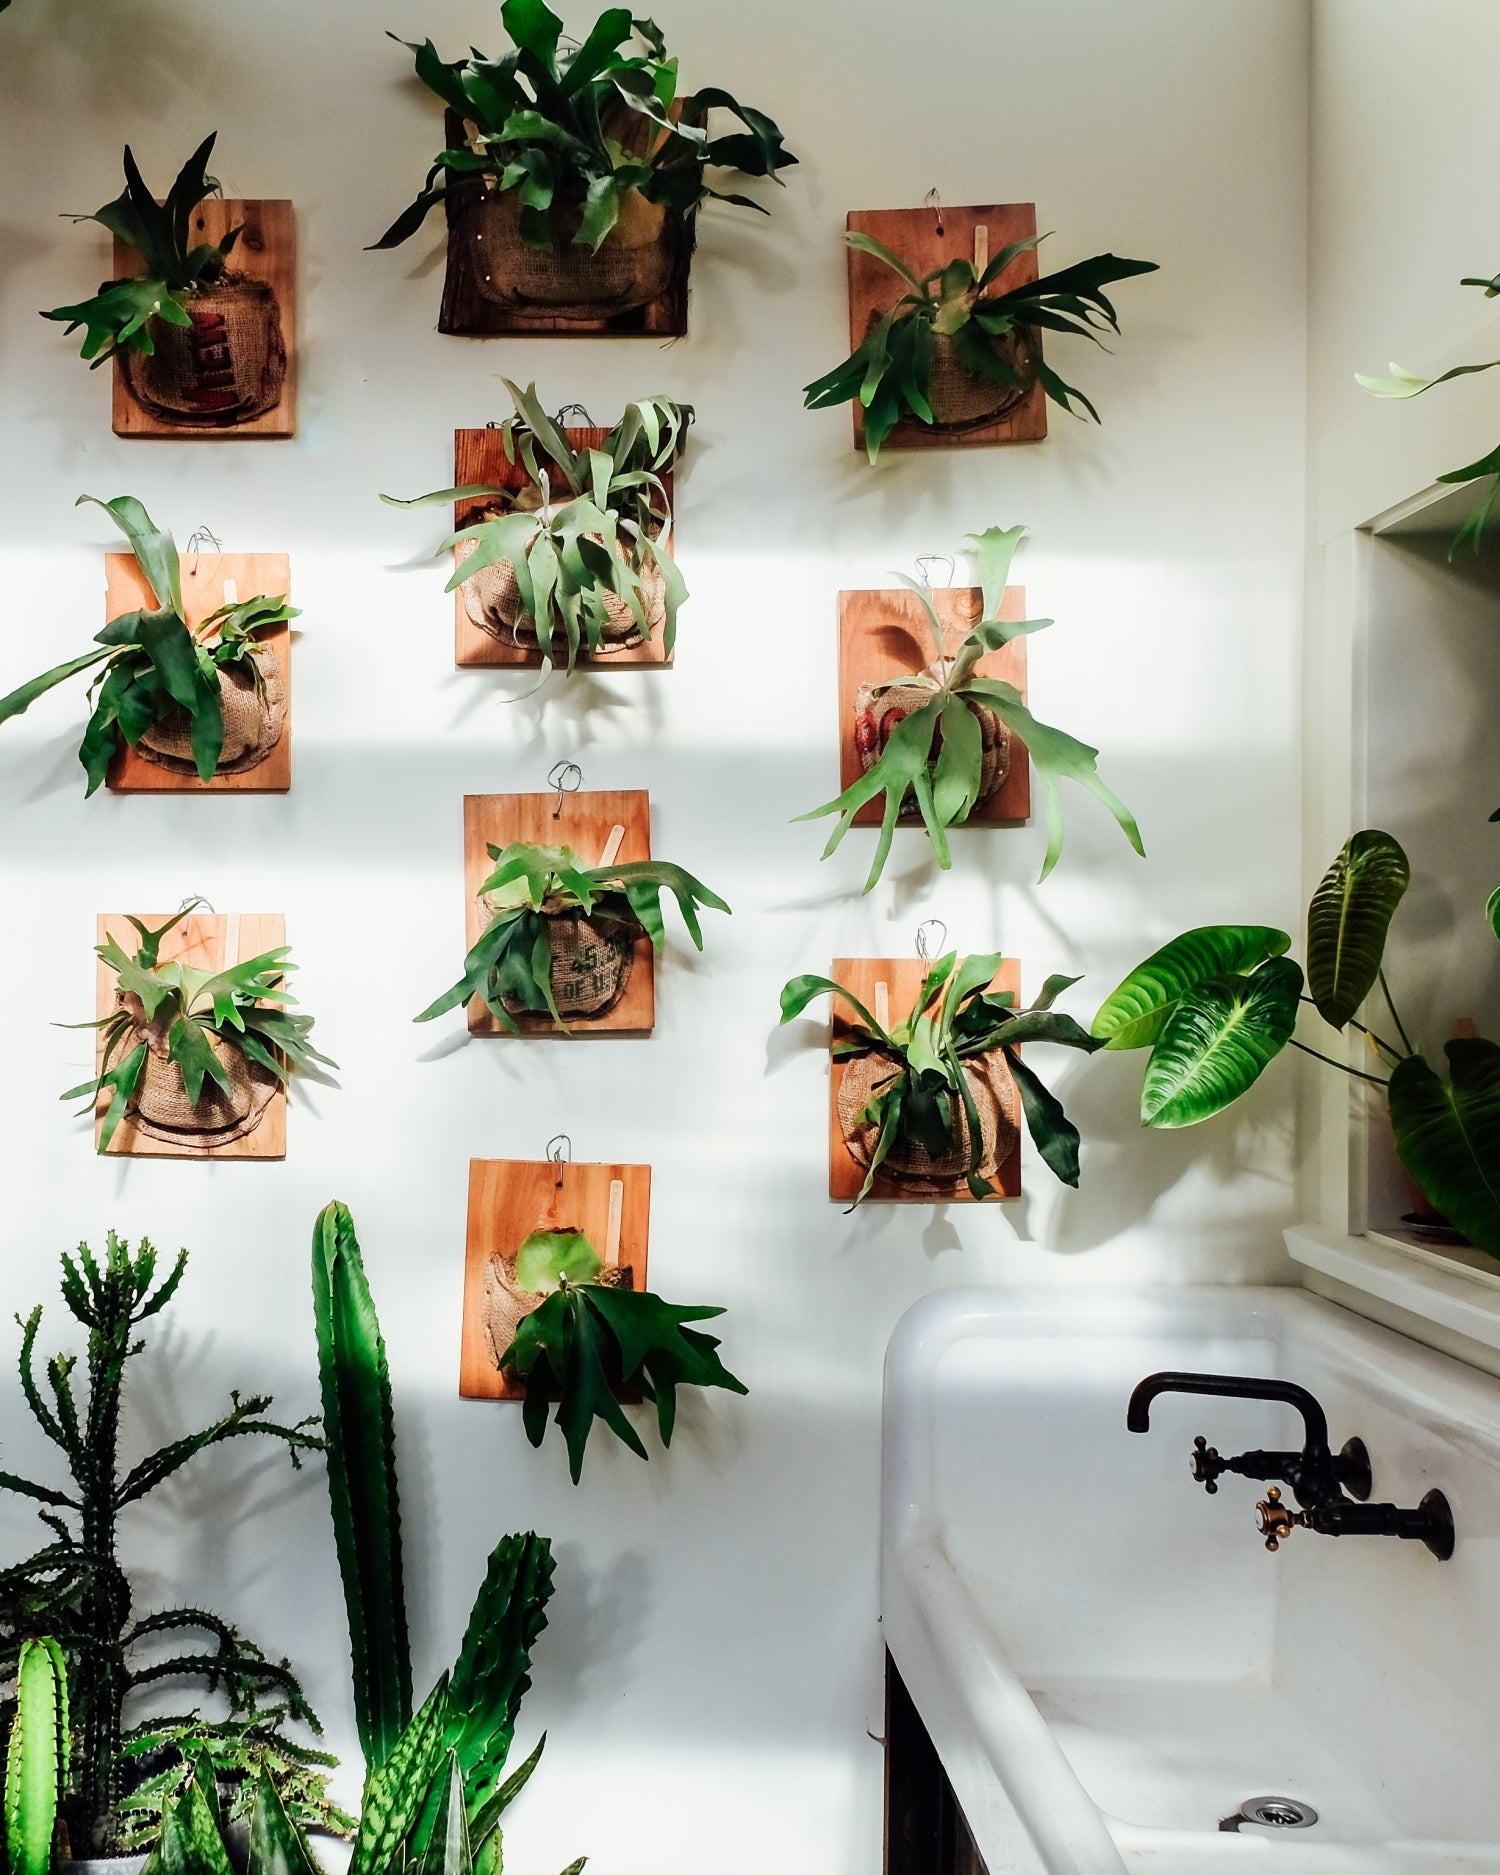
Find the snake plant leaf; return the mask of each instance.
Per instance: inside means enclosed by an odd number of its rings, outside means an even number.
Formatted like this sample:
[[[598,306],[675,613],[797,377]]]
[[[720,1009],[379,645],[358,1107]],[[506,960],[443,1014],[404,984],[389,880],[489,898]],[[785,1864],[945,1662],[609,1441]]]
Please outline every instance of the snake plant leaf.
[[[1347,841],[1322,878],[1309,904],[1307,935],[1307,986],[1320,1015],[1334,1028],[1342,1031],[1375,986],[1382,964],[1387,933],[1394,914],[1411,881],[1407,854],[1392,836],[1378,830],[1362,830]]]
[[[400,1519],[388,1359],[351,1214],[346,1206],[334,1200],[319,1213],[312,1239],[312,1288],[332,1519],[348,1620],[356,1720],[367,1763],[376,1769],[390,1761],[407,1731],[411,1713],[411,1675],[404,1595]]]
[[[463,1773],[456,1753],[450,1750],[446,1775],[441,1777],[438,1786],[440,1796],[425,1853],[408,1861],[408,1866],[421,1875],[472,1875],[473,1867],[465,1806]]]
[[[250,1815],[247,1875],[319,1875],[301,1832],[290,1821],[269,1771],[262,1767],[256,1786],[254,1806]]]
[[[1392,1071],[1388,1089],[1389,1108],[1398,1156],[1429,1202],[1480,1249],[1500,1258],[1500,1046],[1481,1038],[1460,1038],[1445,1043],[1450,1079],[1445,1083],[1421,1055],[1405,1057]]]
[[[1157,1040],[1176,1005],[1187,992],[1212,977],[1241,975],[1290,950],[1290,935],[1274,928],[1255,925],[1221,925],[1192,928],[1156,951],[1127,975],[1100,1007],[1090,1026],[1091,1035],[1102,1038],[1110,1049],[1121,1050],[1149,1046]]]
[[[1302,968],[1288,957],[1273,957],[1249,975],[1220,975],[1192,984],[1176,1003],[1154,1046],[1143,1084],[1141,1107],[1142,1125],[1175,1129],[1202,1122],[1240,1098],[1291,1039],[1303,984]]]
[[[224,1844],[221,1829],[197,1776],[192,1777],[178,1801],[165,1812],[160,1838],[148,1858],[142,1875],[234,1875]]]
[[[522,1243],[516,1255],[516,1280],[518,1287],[531,1293],[550,1294],[560,1288],[565,1281],[576,1284],[596,1281],[605,1265],[587,1238],[577,1230],[534,1231]]]
[[[70,1748],[67,1671],[61,1647],[53,1637],[22,1639],[17,1657],[15,1705],[6,1755],[4,1790],[4,1839],[9,1875],[50,1875],[59,1796],[68,1784]],[[35,1486],[26,1495],[43,1495]]]
[[[351,1875],[385,1875],[417,1822],[422,1807],[446,1757],[448,1674],[443,1674],[416,1715],[404,1727],[383,1762],[367,1769],[359,1826],[349,1867]]]
[[[530,1532],[503,1537],[491,1553],[450,1680],[447,1739],[461,1775],[460,1791],[467,1816],[476,1817],[495,1799],[513,1739],[519,1707],[530,1686],[531,1653],[547,1623],[546,1607],[553,1591],[554,1564],[549,1540]]]

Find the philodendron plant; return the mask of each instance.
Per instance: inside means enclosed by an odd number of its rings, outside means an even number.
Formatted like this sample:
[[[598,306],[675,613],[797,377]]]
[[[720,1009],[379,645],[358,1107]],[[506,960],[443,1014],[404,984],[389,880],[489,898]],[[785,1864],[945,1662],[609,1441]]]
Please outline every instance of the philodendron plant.
[[[797,818],[804,820],[839,815],[822,857],[832,855],[867,802],[884,795],[881,830],[864,891],[873,889],[886,864],[899,816],[916,807],[940,868],[952,866],[947,829],[966,823],[974,809],[998,788],[1012,760],[1011,741],[1021,744],[1013,759],[1030,758],[1042,789],[1049,839],[1040,877],[1045,880],[1061,854],[1064,832],[1060,785],[1065,778],[1081,784],[1111,811],[1137,853],[1145,853],[1135,818],[1096,772],[1097,750],[1032,716],[1014,685],[978,674],[981,658],[1017,637],[1045,629],[1051,619],[1010,622],[999,617],[1012,558],[1026,529],[993,527],[970,537],[981,586],[983,617],[949,656],[943,626],[928,590],[903,574],[896,574],[916,595],[933,636],[936,658],[925,669],[867,688],[855,734],[865,772],[837,798]]]
[[[1013,993],[990,988],[1003,960],[998,953],[959,958],[951,951],[931,965],[910,1014],[887,1027],[844,985],[811,973],[789,981],[781,993],[781,1023],[793,1021],[822,993],[841,999],[856,1018],[833,1048],[834,1059],[846,1064],[839,1108],[847,1145],[866,1173],[853,1205],[867,1197],[878,1176],[938,1195],[964,1183],[975,1200],[992,1195],[994,1174],[1018,1143],[1017,1102],[1040,1155],[1059,1179],[1076,1188],[1079,1176],[1079,1135],[1060,1103],[1016,1051],[1022,1043],[1048,1042],[1090,1053],[1105,1045],[1051,1005],[1078,978],[1051,976],[1030,1009],[1018,1009]]]
[[[1242,925],[1198,927],[1172,940],[1133,970],[1098,1010],[1091,1032],[1113,1049],[1150,1048],[1141,1101],[1142,1124],[1166,1129],[1198,1124],[1240,1099],[1285,1046],[1298,1048],[1385,1092],[1398,1158],[1431,1205],[1480,1248],[1500,1258],[1500,1198],[1494,1178],[1500,1159],[1500,1046],[1481,1037],[1462,1037],[1445,1043],[1449,1077],[1445,1082],[1412,1041],[1394,1003],[1383,965],[1388,929],[1411,878],[1407,857],[1395,838],[1375,829],[1353,834],[1328,869],[1311,899],[1307,921],[1306,974],[1287,954],[1291,938],[1278,928]],[[1353,1067],[1296,1041],[1294,1031],[1302,1006],[1311,1006],[1334,1032],[1355,1028],[1381,1073]],[[1355,1018],[1377,986],[1396,1040]]]
[[[244,769],[264,759],[283,732],[287,700],[278,665],[260,635],[299,616],[283,597],[260,595],[222,605],[192,630],[185,622],[179,556],[172,535],[157,528],[142,504],[130,495],[109,500],[80,496],[109,514],[126,538],[156,604],[112,618],[94,640],[99,648],[53,668],[0,699],[0,724],[22,713],[39,697],[74,675],[94,670],[88,692],[93,706],[79,749],[89,796],[102,784],[121,741],[153,762],[209,780],[217,772]]]
[[[222,1141],[250,1131],[271,1092],[293,1072],[315,1063],[336,1066],[310,1043],[313,1017],[293,1012],[285,975],[294,968],[285,945],[214,972],[160,959],[161,939],[197,906],[195,901],[154,929],[133,916],[127,918],[140,940],[132,956],[111,936],[95,952],[116,974],[117,1008],[95,1022],[65,1026],[102,1030],[104,1044],[97,1076],[60,1096],[85,1101],[84,1113],[94,1112],[102,1094],[110,1094],[97,1150],[106,1151],[127,1112],[148,1134],[169,1136],[188,1133]]]
[[[897,255],[869,234],[849,232],[846,243],[887,265],[907,288],[842,365],[805,388],[805,407],[817,410],[856,400],[862,407],[867,453],[872,464],[898,421],[956,433],[996,421],[1018,406],[1039,382],[1048,397],[1076,416],[1075,403],[1099,422],[1093,402],[1042,361],[1040,330],[1085,337],[1100,345],[1102,332],[1119,332],[1117,314],[1102,289],[1114,281],[1155,271],[1158,264],[1100,254],[1029,283],[998,292],[997,282],[1014,260],[1045,238],[1034,235],[1006,244],[980,272],[964,257],[920,277]]]
[[[728,904],[679,866],[663,861],[636,861],[584,868],[571,848],[517,843],[487,849],[496,866],[479,888],[479,897],[492,916],[465,960],[464,976],[414,1020],[429,1021],[477,997],[509,1033],[519,1033],[518,1014],[546,1015],[562,1030],[565,1016],[594,1018],[613,1007],[627,987],[637,939],[645,933],[659,951],[666,936],[660,894],[670,891],[696,948],[703,949],[698,907],[730,912]]]
[[[511,1344],[499,1353],[499,1364],[525,1382],[524,1427],[532,1446],[541,1446],[551,1403],[557,1401],[556,1423],[564,1433],[573,1483],[579,1482],[587,1441],[596,1417],[644,1461],[648,1452],[619,1405],[618,1391],[637,1387],[655,1406],[663,1446],[669,1446],[674,1428],[677,1386],[719,1387],[744,1395],[748,1389],[721,1364],[717,1339],[685,1325],[722,1316],[720,1306],[674,1306],[648,1291],[638,1291],[619,1283],[582,1231],[533,1232],[518,1248],[515,1266],[516,1288],[543,1299],[520,1318]]]
[[[453,550],[458,561],[447,589],[461,588],[469,616],[478,627],[509,643],[540,650],[549,663],[573,670],[581,653],[596,657],[631,648],[660,632],[663,654],[673,651],[678,611],[688,592],[665,542],[671,527],[671,508],[662,476],[682,458],[693,409],[658,396],[632,403],[598,448],[574,450],[561,425],[543,411],[532,384],[524,391],[505,379],[516,413],[497,426],[508,461],[523,466],[527,480],[520,489],[479,483],[439,490],[408,500],[382,496],[397,507],[482,501],[484,513],[444,539],[438,552]]]

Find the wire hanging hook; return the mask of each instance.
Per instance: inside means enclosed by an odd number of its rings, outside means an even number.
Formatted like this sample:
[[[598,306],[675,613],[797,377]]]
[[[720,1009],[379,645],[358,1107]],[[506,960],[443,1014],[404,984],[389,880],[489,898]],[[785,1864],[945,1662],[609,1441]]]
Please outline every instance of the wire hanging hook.
[[[556,1134],[546,1143],[546,1156],[556,1169],[555,1188],[560,1189],[563,1183],[563,1168],[571,1161],[572,1145],[570,1136],[561,1132]]]
[[[187,914],[201,907],[212,915],[216,915],[214,907],[206,897],[200,894],[186,896],[180,903],[177,909],[177,915]]]
[[[588,410],[581,402],[571,402],[561,406],[554,416],[554,422],[560,428],[566,428],[568,416],[575,414],[583,427],[596,427]]]
[[[547,777],[548,785],[555,790],[557,798],[553,814],[553,820],[560,818],[565,795],[579,791],[583,781],[583,774],[580,765],[570,760],[563,760],[554,764]]]
[[[929,568],[940,563],[947,567],[947,585],[952,585],[956,572],[956,562],[951,555],[941,553],[917,555],[915,563],[923,590],[932,590],[932,584]]]
[[[940,238],[944,233],[943,207],[939,193],[936,188],[931,188],[924,197],[923,206],[932,208],[935,220],[935,232]]]
[[[941,919],[930,918],[923,921],[917,928],[915,939],[916,953],[923,962],[932,961],[934,953],[928,933],[934,929],[941,934],[936,940],[937,954],[941,955],[945,949],[947,937],[947,926]]]
[[[204,544],[210,545],[216,557],[221,556],[222,550],[221,543],[215,533],[205,525],[201,525],[192,532],[186,544],[186,551],[192,555],[189,571],[191,577],[197,577],[201,550]]]

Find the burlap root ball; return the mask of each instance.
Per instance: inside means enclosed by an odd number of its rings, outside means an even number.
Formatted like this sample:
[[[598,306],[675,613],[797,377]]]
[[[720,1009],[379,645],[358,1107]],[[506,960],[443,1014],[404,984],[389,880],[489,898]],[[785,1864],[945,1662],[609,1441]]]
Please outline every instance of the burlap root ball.
[[[898,723],[933,702],[933,691],[921,685],[901,683],[877,691],[877,686],[862,683],[856,693],[855,745],[864,773],[874,767]],[[976,698],[963,701],[979,724],[982,748],[980,778],[976,807],[994,797],[1008,777],[1011,760],[1011,733],[992,707]],[[915,811],[915,804],[909,791],[902,811]],[[940,681],[942,673],[935,664],[925,673]],[[928,763],[929,774],[935,773],[935,758]]]
[[[993,1182],[998,1168],[1014,1151],[1019,1138],[1020,1107],[1018,1091],[1001,1054],[964,1064],[964,1073],[978,1113],[983,1150],[979,1173]],[[940,1196],[966,1193],[970,1128],[961,1101],[954,1100],[953,1146],[935,1159],[920,1143],[898,1134],[877,1176],[899,1188]],[[837,1099],[839,1121],[850,1155],[861,1168],[868,1167],[877,1142],[879,1126],[858,1117],[897,1069],[891,1058],[876,1054],[845,1061]]]
[[[642,307],[661,297],[672,284],[673,232],[665,209],[632,190],[621,196],[618,221],[596,252],[573,240],[581,219],[580,209],[561,209],[552,214],[553,248],[531,248],[519,237],[519,191],[476,190],[461,217],[475,281],[482,298],[510,310],[529,309],[559,319],[593,320]]]
[[[213,1053],[228,1073],[231,1090],[227,1093],[210,1077],[204,1080],[197,1106],[189,1104],[181,1070],[164,1052],[164,1044],[149,1045],[146,1060],[128,1110],[139,1131],[157,1140],[194,1144],[223,1144],[246,1136],[257,1128],[280,1081],[271,1071],[249,1061],[236,1045],[205,1031]]]
[[[287,709],[286,688],[277,656],[267,645],[255,645],[251,651],[261,683],[243,663],[219,670],[220,703],[224,722],[224,744],[215,774],[232,774],[250,771],[268,758],[283,733]],[[181,708],[173,710],[161,723],[146,730],[136,748],[149,761],[179,774],[196,775],[188,713]]]
[[[615,918],[596,915],[589,917],[576,909],[547,912],[552,955],[549,976],[554,1003],[563,1019],[601,1017],[617,1004],[628,986],[633,966],[638,927]],[[524,1013],[524,1004],[509,996],[501,998],[502,1006],[514,1015]]]
[[[268,282],[232,273],[194,292],[186,303],[191,322],[186,328],[154,316],[148,327],[155,350],[148,355],[131,349],[120,354],[127,387],[138,404],[161,421],[229,428],[270,411],[279,402],[286,375],[286,353],[276,293]]]

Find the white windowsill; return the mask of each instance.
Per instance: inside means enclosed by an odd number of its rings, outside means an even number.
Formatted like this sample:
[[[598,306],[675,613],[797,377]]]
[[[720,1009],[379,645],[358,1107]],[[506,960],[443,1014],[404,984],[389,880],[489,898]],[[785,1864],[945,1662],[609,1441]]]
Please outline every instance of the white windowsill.
[[[1316,1226],[1304,1225],[1289,1228],[1284,1234],[1289,1254],[1299,1265],[1488,1349],[1500,1352],[1500,1264],[1486,1257],[1481,1264],[1470,1261],[1483,1253],[1420,1246],[1375,1233],[1360,1238]]]

